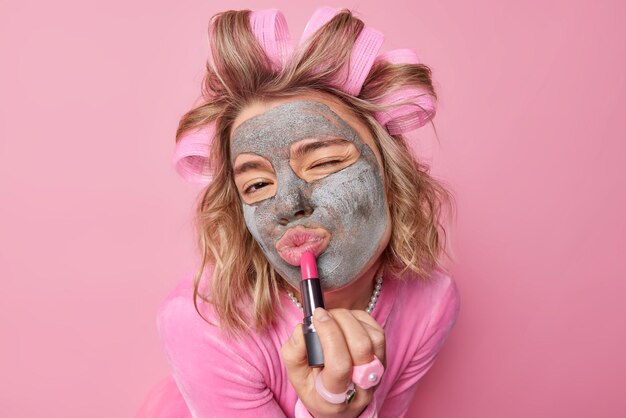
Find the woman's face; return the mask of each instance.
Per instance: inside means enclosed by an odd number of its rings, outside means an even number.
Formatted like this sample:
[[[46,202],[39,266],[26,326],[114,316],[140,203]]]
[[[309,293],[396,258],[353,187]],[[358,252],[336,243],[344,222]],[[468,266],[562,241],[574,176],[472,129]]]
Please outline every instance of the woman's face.
[[[385,195],[381,159],[369,130],[362,122],[350,114],[342,103],[320,94],[308,94],[292,98],[254,104],[246,107],[234,121],[231,132],[231,160],[236,185],[241,198],[246,225],[275,270],[294,287],[298,288],[301,278],[299,266],[301,253],[311,250],[316,256],[322,286],[327,290],[341,288],[356,279],[377,262],[389,240],[390,232],[390,218]]]

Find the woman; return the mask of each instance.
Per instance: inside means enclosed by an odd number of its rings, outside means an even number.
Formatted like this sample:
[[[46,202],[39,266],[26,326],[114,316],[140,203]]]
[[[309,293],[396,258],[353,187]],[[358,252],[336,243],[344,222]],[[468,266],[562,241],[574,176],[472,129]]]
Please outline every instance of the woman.
[[[163,384],[143,409],[142,416],[249,417],[313,416],[317,417],[404,416],[419,380],[432,365],[459,312],[459,296],[455,285],[440,263],[445,250],[441,211],[452,204],[451,195],[413,158],[401,134],[426,124],[435,114],[435,97],[429,68],[419,62],[410,50],[398,50],[378,55],[383,36],[346,11],[324,7],[316,11],[306,27],[301,43],[294,49],[289,46],[286,22],[280,11],[229,11],[214,16],[210,25],[211,56],[204,81],[203,102],[182,118],[177,134],[176,168],[183,177],[208,184],[198,208],[199,245],[203,255],[202,265],[193,280],[184,280],[162,305],[157,321],[174,377]],[[301,257],[306,251],[315,255],[326,307],[316,309],[312,320],[323,351],[324,367],[309,367],[302,326]]]

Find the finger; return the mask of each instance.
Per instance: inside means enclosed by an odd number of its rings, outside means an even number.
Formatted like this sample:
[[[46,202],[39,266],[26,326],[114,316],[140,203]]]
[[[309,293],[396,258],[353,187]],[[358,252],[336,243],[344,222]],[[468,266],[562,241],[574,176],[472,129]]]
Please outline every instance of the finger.
[[[363,310],[352,310],[351,313],[360,321],[368,324],[379,331],[379,332],[384,333],[383,329],[373,317],[365,311]]]
[[[335,393],[341,393],[345,391],[351,381],[352,369],[352,359],[346,343],[345,338],[338,324],[328,312],[321,308],[316,308],[313,317],[313,322],[321,344],[324,355],[324,367],[322,375],[322,383],[328,391]]]
[[[371,341],[374,355],[380,360],[382,364],[386,367],[386,342],[384,334],[377,329],[368,324],[363,323],[363,328],[367,333]]]
[[[344,335],[354,365],[359,365],[366,364],[372,361],[374,353],[372,341],[369,334],[364,327],[366,325],[360,321],[347,309],[335,309],[331,311],[333,317],[340,327]]]
[[[305,382],[310,370],[308,364],[306,348],[304,341],[302,324],[298,324],[290,337],[283,345],[281,351],[281,355],[291,382]]]
[[[358,310],[360,311],[351,311],[355,318],[357,318],[363,325],[364,329],[368,334],[372,343],[374,353],[386,368],[386,342],[384,330],[367,312]]]

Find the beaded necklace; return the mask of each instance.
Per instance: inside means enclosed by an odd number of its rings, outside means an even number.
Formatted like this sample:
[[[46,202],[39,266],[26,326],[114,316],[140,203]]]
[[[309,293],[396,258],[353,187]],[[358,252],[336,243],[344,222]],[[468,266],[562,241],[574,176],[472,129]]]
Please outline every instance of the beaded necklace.
[[[376,305],[378,299],[380,295],[381,290],[383,281],[383,277],[381,275],[377,280],[369,303],[365,310],[370,315]],[[290,299],[295,306],[302,310],[302,306],[300,302],[296,298],[292,292],[288,290],[287,294]]]

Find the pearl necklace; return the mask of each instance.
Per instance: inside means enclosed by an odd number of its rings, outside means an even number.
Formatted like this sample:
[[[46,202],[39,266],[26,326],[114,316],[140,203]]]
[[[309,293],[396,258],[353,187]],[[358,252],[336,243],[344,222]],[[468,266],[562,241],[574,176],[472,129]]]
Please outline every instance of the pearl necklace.
[[[383,277],[382,276],[377,279],[369,304],[365,310],[370,315],[376,305],[378,299],[380,295],[381,290],[383,281]],[[287,290],[287,294],[290,299],[295,306],[301,310],[303,309],[301,304],[290,290]]]

